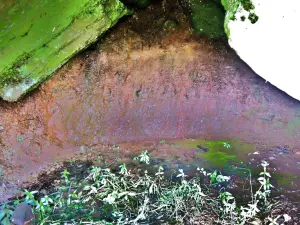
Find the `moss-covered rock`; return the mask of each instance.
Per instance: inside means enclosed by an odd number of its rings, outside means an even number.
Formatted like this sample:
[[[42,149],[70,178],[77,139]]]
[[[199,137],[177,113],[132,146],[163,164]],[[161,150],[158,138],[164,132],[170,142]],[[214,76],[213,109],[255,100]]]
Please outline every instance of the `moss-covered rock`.
[[[100,35],[112,26],[123,16],[130,12],[119,0],[53,0],[49,1],[33,0],[29,1],[25,0],[15,1],[13,5],[0,14],[0,97],[8,101],[15,101],[45,80],[57,69],[75,54],[95,42]]]
[[[188,0],[187,3],[189,9],[190,19],[192,26],[196,33],[215,39],[219,38],[227,36],[224,31],[224,22],[225,12],[221,5],[217,1],[207,0]]]
[[[226,9],[226,13],[224,25],[225,31],[228,37],[230,37],[230,31],[228,25],[229,21],[235,18],[235,14],[240,4],[241,0],[221,0],[222,6],[223,4],[225,11]]]

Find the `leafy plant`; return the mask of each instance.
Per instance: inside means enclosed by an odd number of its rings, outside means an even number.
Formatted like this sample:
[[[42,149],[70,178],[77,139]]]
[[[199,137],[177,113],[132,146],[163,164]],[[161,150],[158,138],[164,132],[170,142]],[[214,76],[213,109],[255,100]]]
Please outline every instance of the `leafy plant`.
[[[146,169],[142,173],[128,171],[125,163],[121,164],[118,171],[114,172],[109,168],[92,167],[86,179],[77,182],[70,178],[71,174],[65,169],[61,174],[61,185],[56,187],[56,192],[37,197],[38,192],[26,190],[23,192],[24,196],[22,200],[33,206],[38,224],[143,224],[156,222],[161,224],[166,222],[176,224],[186,223],[217,224],[246,224],[260,219],[263,214],[268,212],[273,206],[269,198],[272,186],[269,179],[271,176],[267,169],[268,163],[262,161],[263,170],[258,178],[259,186],[256,192],[252,194],[252,182],[251,186],[251,198],[249,202],[242,204],[238,203],[232,193],[226,191],[224,187],[217,193],[215,187],[222,183],[230,182],[230,177],[222,175],[219,171],[207,172],[203,169],[198,168],[199,173],[194,177],[188,177],[181,168],[177,171],[176,181],[165,178],[164,167],[159,167],[156,173],[150,175]],[[17,202],[11,204],[1,204],[0,219],[1,223],[6,225]],[[273,219],[269,214],[265,221],[270,224],[278,224],[279,218],[287,221],[291,219],[287,214],[280,215]],[[136,159],[143,163],[150,164],[150,158],[146,149]],[[200,181],[203,177],[209,179],[211,185],[206,185]],[[101,215],[96,218],[95,214]]]
[[[226,148],[231,148],[231,145],[229,143],[225,142],[223,142],[223,146]]]
[[[143,150],[141,154],[141,155],[138,156],[133,159],[136,160],[140,160],[138,161],[143,162],[147,164],[151,163],[150,162],[150,159],[149,154],[147,150]]]
[[[17,142],[23,142],[21,141],[25,140],[25,138],[21,136],[18,136],[16,139]]]

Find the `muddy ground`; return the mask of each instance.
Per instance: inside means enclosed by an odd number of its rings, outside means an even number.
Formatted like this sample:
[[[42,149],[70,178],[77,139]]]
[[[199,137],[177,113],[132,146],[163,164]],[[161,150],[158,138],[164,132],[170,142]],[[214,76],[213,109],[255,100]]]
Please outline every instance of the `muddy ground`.
[[[4,201],[13,196],[17,191],[35,181],[41,172],[53,172],[60,167],[60,162],[78,159],[112,163],[129,160],[143,149],[147,149],[156,157],[173,169],[181,167],[200,166],[217,168],[224,165],[231,165],[232,160],[219,161],[215,165],[213,159],[221,154],[206,156],[197,146],[208,141],[222,140],[232,144],[232,148],[225,153],[237,156],[233,164],[239,167],[243,164],[256,166],[263,159],[270,161],[273,174],[279,174],[277,180],[284,188],[286,194],[291,193],[298,196],[300,160],[300,103],[266,82],[253,72],[228,46],[226,40],[210,40],[193,34],[180,9],[170,5],[169,12],[158,4],[153,5],[122,21],[97,43],[71,60],[64,66],[48,81],[32,93],[17,103],[0,102],[0,201]],[[215,151],[208,148],[209,153]],[[300,201],[298,197],[293,201]]]

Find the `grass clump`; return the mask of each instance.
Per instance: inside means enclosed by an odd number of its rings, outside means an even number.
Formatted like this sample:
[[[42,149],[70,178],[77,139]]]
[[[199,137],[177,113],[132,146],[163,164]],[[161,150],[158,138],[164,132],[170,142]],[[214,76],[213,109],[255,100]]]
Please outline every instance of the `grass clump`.
[[[71,174],[65,169],[61,174],[61,182],[53,193],[41,195],[37,192],[25,190],[23,199],[17,200],[12,204],[1,204],[0,218],[1,224],[5,224],[9,220],[15,204],[24,201],[33,206],[36,224],[243,224],[263,222],[267,224],[277,224],[280,219],[285,221],[289,219],[288,215],[281,215],[275,218],[268,217],[268,212],[272,209],[273,205],[269,199],[270,194],[273,187],[270,183],[270,174],[267,170],[268,163],[263,161],[262,166],[263,170],[258,179],[258,187],[254,193],[251,182],[251,199],[247,203],[239,204],[231,193],[227,191],[224,186],[216,190],[222,184],[230,181],[230,177],[223,175],[216,171],[208,172],[198,167],[196,177],[189,178],[180,168],[175,179],[166,179],[163,167],[159,167],[155,174],[150,174],[147,170],[133,172],[128,169],[125,164],[121,164],[117,170],[93,166],[85,179],[80,181],[71,180]],[[141,163],[150,164],[150,158],[147,151],[143,151],[140,156],[134,158]],[[202,179],[208,179],[210,183],[204,184]]]

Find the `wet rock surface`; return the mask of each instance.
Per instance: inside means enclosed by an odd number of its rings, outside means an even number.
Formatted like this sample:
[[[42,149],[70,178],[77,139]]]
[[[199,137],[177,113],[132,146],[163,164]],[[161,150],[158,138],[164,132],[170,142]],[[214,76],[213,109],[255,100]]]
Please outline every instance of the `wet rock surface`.
[[[3,172],[0,178],[0,202],[14,195],[18,189],[25,187],[37,178],[40,172],[50,170],[55,163],[75,158],[101,160],[108,157],[112,161],[131,158],[145,148],[153,150],[153,156],[162,158],[171,157],[174,152],[178,152],[177,161],[183,161],[188,165],[197,155],[198,148],[182,148],[176,143],[170,146],[157,145],[163,139],[182,139],[199,137],[209,139],[234,139],[257,146],[262,155],[250,155],[248,159],[254,158],[253,164],[271,156],[265,149],[274,149],[280,146],[288,146],[289,154],[283,154],[272,162],[275,168],[279,167],[284,173],[295,174],[299,173],[299,165],[295,166],[299,159],[300,103],[296,101],[260,78],[244,63],[236,55],[225,42],[209,40],[193,36],[182,12],[177,13],[175,19],[168,16],[159,4],[155,4],[138,13],[133,17],[125,20],[113,29],[96,45],[71,60],[64,66],[48,81],[30,95],[16,103],[0,102],[0,124],[4,127],[0,132],[0,167]],[[173,19],[179,26],[175,29],[167,29],[165,22]],[[120,151],[116,151],[112,146],[120,145]],[[211,148],[208,152],[204,151],[200,154],[212,154]],[[171,161],[175,167],[176,161]]]

